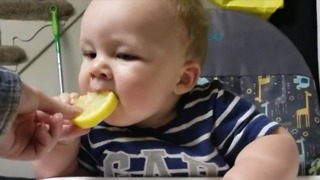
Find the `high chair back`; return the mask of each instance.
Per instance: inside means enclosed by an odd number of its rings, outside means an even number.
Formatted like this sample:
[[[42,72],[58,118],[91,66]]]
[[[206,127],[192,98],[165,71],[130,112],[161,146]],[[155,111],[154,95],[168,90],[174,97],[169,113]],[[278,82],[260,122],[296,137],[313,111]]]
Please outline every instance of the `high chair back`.
[[[299,149],[300,166],[299,175],[308,175],[319,174],[320,170],[320,127],[320,119],[319,100],[314,81],[310,70],[301,54],[286,36],[270,23],[251,15],[216,8],[212,8],[208,10],[210,22],[208,55],[202,68],[203,71],[198,83],[206,83],[214,78],[219,79],[226,88],[238,95],[245,98],[252,103],[262,112],[272,119],[278,122],[290,132],[295,139]]]

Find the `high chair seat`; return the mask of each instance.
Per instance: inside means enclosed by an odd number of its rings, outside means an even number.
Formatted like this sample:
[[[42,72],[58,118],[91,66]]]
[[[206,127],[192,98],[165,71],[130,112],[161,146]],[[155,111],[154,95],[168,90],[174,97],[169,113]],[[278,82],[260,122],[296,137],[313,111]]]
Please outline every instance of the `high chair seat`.
[[[295,139],[299,149],[300,166],[299,175],[311,175],[320,174],[320,117],[319,100],[314,81],[311,72],[304,59],[297,49],[286,36],[270,23],[262,20],[254,16],[238,12],[223,10],[215,7],[208,10],[208,14],[210,19],[210,23],[208,55],[202,68],[203,71],[198,83],[206,83],[213,79],[217,79],[221,80],[225,87],[236,94],[245,98],[252,103],[262,112],[272,119],[278,122],[290,132]]]

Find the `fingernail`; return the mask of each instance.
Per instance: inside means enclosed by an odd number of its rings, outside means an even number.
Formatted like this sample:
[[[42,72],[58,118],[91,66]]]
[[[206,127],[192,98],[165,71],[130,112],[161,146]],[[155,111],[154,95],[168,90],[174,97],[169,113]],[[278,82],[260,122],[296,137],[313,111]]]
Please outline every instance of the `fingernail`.
[[[57,113],[53,115],[53,118],[56,119],[62,119],[63,117],[64,116],[60,113]]]
[[[42,133],[46,133],[49,129],[49,128],[43,121],[40,126],[41,126],[42,132]]]

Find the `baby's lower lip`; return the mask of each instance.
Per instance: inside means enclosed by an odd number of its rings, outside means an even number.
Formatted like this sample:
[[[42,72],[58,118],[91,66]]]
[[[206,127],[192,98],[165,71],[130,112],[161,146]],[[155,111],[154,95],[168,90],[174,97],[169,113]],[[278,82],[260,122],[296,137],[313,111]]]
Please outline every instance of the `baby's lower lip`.
[[[116,92],[117,91],[109,90],[111,89],[107,90],[97,90],[92,92],[105,92],[106,91],[113,92],[118,100],[119,101],[120,101],[118,96]]]
[[[90,91],[95,92],[101,92],[111,91],[115,92],[113,90],[109,88],[101,87],[94,86],[93,88],[90,88]]]

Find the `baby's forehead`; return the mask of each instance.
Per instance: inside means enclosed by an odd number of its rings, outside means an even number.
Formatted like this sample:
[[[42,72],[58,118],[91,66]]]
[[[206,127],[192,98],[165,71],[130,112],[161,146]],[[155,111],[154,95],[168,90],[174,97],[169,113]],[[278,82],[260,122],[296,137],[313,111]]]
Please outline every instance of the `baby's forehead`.
[[[108,35],[108,30],[113,33],[114,32],[126,31],[132,33],[149,40],[156,40],[161,43],[174,43],[171,41],[177,41],[182,42],[182,36],[185,40],[184,32],[186,32],[182,22],[177,18],[175,13],[169,3],[164,3],[169,0],[93,0],[90,4],[83,18],[84,23],[82,27],[81,31],[94,32],[92,31],[98,32],[101,36]],[[121,7],[121,10],[117,9]]]
[[[86,23],[92,21],[102,21],[98,23],[109,23],[106,22],[114,19],[120,21],[126,22],[128,26],[131,25],[140,25],[144,28],[150,29],[152,25],[153,26],[159,25],[159,27],[164,26],[167,30],[173,32],[178,26],[180,30],[182,24],[178,17],[176,13],[172,7],[171,3],[167,3],[171,0],[92,0],[89,5],[83,17],[85,19]]]

